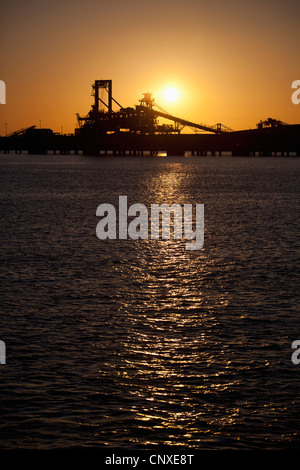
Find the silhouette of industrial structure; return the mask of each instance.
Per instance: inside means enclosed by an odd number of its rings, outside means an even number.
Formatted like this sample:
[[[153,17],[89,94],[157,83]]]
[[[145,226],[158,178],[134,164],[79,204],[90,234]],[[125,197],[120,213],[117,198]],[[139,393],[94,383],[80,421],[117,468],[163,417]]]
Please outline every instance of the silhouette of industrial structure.
[[[300,125],[289,125],[281,121],[269,118],[258,123],[256,129],[239,131],[234,131],[220,123],[212,126],[192,122],[170,114],[156,103],[151,93],[145,93],[139,103],[134,108],[121,106],[112,94],[112,80],[96,80],[92,86],[94,101],[91,109],[86,116],[77,115],[78,127],[73,134],[66,135],[54,133],[51,129],[38,129],[34,126],[16,131],[4,137],[0,137],[0,151],[5,152],[14,151],[18,153],[26,151],[31,154],[44,154],[48,152],[60,153],[81,152],[88,155],[155,155],[160,152],[164,152],[169,155],[183,155],[186,151],[199,156],[212,155],[221,155],[226,152],[235,155],[245,156],[254,155],[300,155]],[[167,120],[171,124],[159,124],[159,117]],[[184,127],[189,127],[192,133],[180,133]],[[118,107],[117,111],[113,110],[114,104]]]

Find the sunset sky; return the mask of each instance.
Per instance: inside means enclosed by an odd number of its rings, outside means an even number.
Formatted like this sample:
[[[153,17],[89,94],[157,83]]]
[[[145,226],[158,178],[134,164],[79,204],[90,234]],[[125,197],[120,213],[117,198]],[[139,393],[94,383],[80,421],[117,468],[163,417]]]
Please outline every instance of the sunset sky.
[[[76,112],[86,116],[92,103],[91,86],[95,79],[113,79],[113,96],[124,106],[134,106],[145,92],[152,92],[157,102],[171,113],[192,121],[212,125],[220,122],[236,130],[255,127],[259,120],[271,117],[290,123],[300,123],[300,106],[291,103],[291,83],[300,77],[300,0],[254,0],[250,2],[241,0],[212,1],[192,0],[181,1],[177,0],[109,0],[66,0],[62,1],[36,0],[0,0],[0,79],[5,81],[7,90],[6,105],[0,105],[0,135],[4,135],[6,122],[8,132],[32,125],[52,128],[56,132],[73,132],[76,125]],[[178,90],[179,98],[170,104],[164,100],[164,89],[170,85]]]

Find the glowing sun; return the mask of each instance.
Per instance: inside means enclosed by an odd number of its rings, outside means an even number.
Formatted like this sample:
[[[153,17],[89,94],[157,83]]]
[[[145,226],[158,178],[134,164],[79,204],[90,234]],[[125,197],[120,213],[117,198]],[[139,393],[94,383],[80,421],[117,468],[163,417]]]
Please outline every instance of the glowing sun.
[[[168,88],[164,91],[164,99],[169,102],[173,102],[177,100],[178,98],[178,91],[174,88],[170,88],[172,87]]]

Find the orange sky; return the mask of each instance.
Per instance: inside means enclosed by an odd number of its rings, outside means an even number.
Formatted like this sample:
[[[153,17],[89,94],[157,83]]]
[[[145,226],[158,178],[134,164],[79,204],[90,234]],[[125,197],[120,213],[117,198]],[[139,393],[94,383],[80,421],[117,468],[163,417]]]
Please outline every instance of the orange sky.
[[[113,79],[113,95],[124,107],[136,105],[144,92],[152,92],[157,102],[171,113],[192,121],[212,125],[220,122],[236,130],[255,126],[259,120],[271,117],[290,123],[300,123],[300,105],[291,104],[292,81],[300,78],[300,0],[255,0],[248,2],[241,0],[217,0],[208,3],[201,0],[128,0],[124,1],[80,0],[51,1],[47,0],[0,0],[0,48],[1,66],[0,79],[5,81],[7,90],[6,105],[0,105],[0,134],[4,135],[6,122],[8,132],[32,125],[52,128],[56,132],[73,132],[76,125],[76,112],[86,115],[92,103],[91,86],[95,79]],[[180,94],[179,100],[171,104],[164,101],[163,90],[167,84],[177,85]]]

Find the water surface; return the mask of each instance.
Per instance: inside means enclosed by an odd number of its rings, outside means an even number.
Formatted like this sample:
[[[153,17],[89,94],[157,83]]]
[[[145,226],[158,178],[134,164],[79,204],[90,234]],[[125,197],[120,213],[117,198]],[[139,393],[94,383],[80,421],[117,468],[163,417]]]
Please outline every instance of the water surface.
[[[1,155],[1,296],[0,339],[6,342],[8,364],[0,366],[0,446],[6,448],[65,448],[74,446],[113,447],[136,449],[151,448],[161,444],[197,449],[275,449],[300,447],[299,404],[300,367],[291,363],[291,343],[300,337],[299,304],[299,194],[300,158],[179,157],[165,158]],[[128,195],[128,203],[205,204],[205,245],[201,251],[185,251],[185,240],[99,240],[96,236],[96,207],[109,202],[117,207],[119,195]]]

